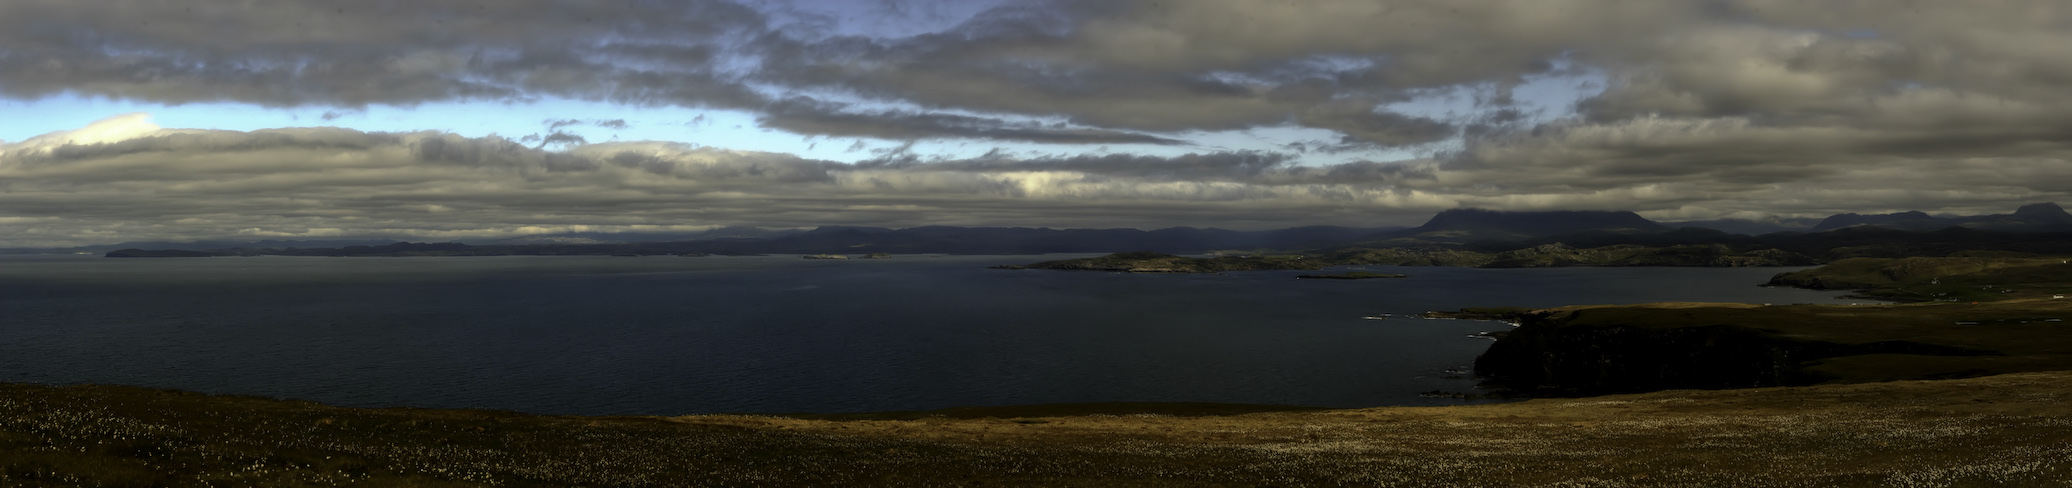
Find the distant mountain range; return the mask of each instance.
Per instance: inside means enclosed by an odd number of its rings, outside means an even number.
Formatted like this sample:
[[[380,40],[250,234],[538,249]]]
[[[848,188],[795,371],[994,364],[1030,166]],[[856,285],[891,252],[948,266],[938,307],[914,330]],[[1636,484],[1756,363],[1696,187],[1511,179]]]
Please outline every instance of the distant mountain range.
[[[2002,214],[1978,216],[1958,216],[1938,217],[1917,211],[1888,214],[1862,215],[1851,213],[1831,216],[1812,227],[1813,231],[1823,231],[1855,226],[1872,226],[1903,230],[1927,231],[1955,227],[2023,232],[2051,232],[2072,230],[2072,215],[2054,203],[2039,203],[2020,207],[2012,214]]]
[[[1919,211],[1867,215],[1852,213],[1838,214],[1823,219],[1801,218],[1781,218],[1759,221],[1732,219],[1667,223],[1677,227],[1695,227],[1719,230],[1737,234],[1758,235],[1779,232],[1820,232],[1855,226],[1869,226],[1900,230],[1927,231],[1956,227],[2017,232],[2051,232],[2072,231],[2072,215],[2056,204],[2047,202],[2022,206],[2013,213],[1975,216],[1935,216]]]
[[[1449,248],[1483,252],[1499,252],[1558,243],[1577,248],[1622,245],[1660,246],[1721,245],[1787,250],[1818,258],[1842,247],[1909,249],[1920,252],[1984,246],[2002,250],[2038,249],[2036,242],[2072,241],[2072,214],[2051,202],[2023,206],[2012,214],[1975,216],[1934,216],[1921,212],[1868,215],[1842,214],[1822,219],[1796,231],[1758,232],[1769,228],[1803,225],[1809,220],[1676,222],[1664,224],[1624,211],[1509,212],[1459,208],[1441,212],[1421,226],[1406,229],[1315,226],[1266,231],[1244,231],[1183,227],[1150,230],[1126,229],[1059,229],[1008,227],[919,227],[899,229],[872,227],[828,226],[806,231],[735,228],[676,235],[575,234],[461,243],[406,243],[386,240],[165,243],[128,243],[47,251],[179,250],[218,255],[402,255],[727,254],[910,253],[1015,254],[1151,251],[1166,253],[1197,253],[1215,250],[1313,250],[1347,248]],[[638,241],[604,239],[611,237],[677,237]]]

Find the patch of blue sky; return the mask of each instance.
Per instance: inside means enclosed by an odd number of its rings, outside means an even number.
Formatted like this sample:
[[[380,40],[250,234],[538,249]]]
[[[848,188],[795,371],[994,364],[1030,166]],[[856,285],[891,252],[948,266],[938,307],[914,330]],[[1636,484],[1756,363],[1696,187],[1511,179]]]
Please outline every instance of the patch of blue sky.
[[[1493,110],[1508,108],[1520,110],[1528,123],[1541,123],[1574,116],[1577,103],[1584,99],[1602,93],[1608,76],[1600,70],[1571,64],[1564,60],[1554,60],[1556,66],[1546,74],[1527,76],[1518,84],[1510,88],[1511,107],[1493,106],[1500,87],[1492,83],[1458,85],[1421,90],[1411,100],[1383,105],[1382,109],[1398,113],[1457,123],[1474,123]]]
[[[621,141],[666,141],[726,149],[786,153],[806,158],[851,163],[878,157],[897,148],[929,160],[973,158],[991,153],[1021,158],[1121,153],[1149,156],[1168,156],[1226,151],[1298,152],[1290,147],[1291,142],[1317,148],[1337,139],[1333,131],[1289,126],[1262,127],[1243,130],[1154,134],[1190,142],[1177,145],[1127,144],[1055,144],[958,138],[937,138],[908,141],[858,137],[804,135],[760,127],[754,114],[738,111],[665,106],[636,107],[600,102],[550,98],[528,103],[472,102],[439,102],[407,106],[371,105],[361,109],[321,107],[272,108],[240,103],[191,103],[175,105],[66,95],[30,101],[0,100],[0,141],[20,141],[42,134],[79,128],[109,116],[138,112],[151,113],[153,122],[165,128],[248,131],[297,127],[338,127],[369,132],[443,131],[467,137],[496,136],[522,142],[528,136],[545,136],[556,130],[580,136],[589,143]],[[1297,164],[1327,164],[1356,160],[1396,160],[1417,156],[1404,150],[1379,150],[1354,153],[1307,153],[1298,155]],[[907,109],[899,104],[866,103],[867,109]],[[552,129],[553,122],[572,119],[580,122]],[[623,120],[624,128],[599,124]]]
[[[467,137],[499,136],[514,140],[551,134],[553,121],[575,119],[581,123],[558,128],[592,143],[619,141],[667,141],[738,150],[786,153],[806,158],[851,163],[876,157],[898,148],[926,159],[960,159],[996,154],[1027,158],[1118,153],[1165,157],[1232,150],[1293,153],[1295,165],[1324,165],[1355,161],[1395,161],[1429,157],[1461,146],[1460,137],[1414,146],[1369,148],[1353,151],[1319,151],[1339,141],[1332,131],[1286,125],[1224,131],[1151,134],[1189,142],[1176,145],[1128,144],[1059,144],[955,138],[924,139],[913,141],[798,134],[760,127],[750,112],[673,106],[630,106],[605,102],[552,98],[510,103],[483,101],[425,103],[412,106],[372,105],[360,110],[321,106],[281,108],[223,102],[172,105],[62,94],[32,101],[0,99],[0,141],[19,141],[45,133],[78,128],[108,116],[145,111],[162,127],[248,131],[272,128],[330,126],[373,132],[444,131]],[[1603,72],[1558,64],[1551,74],[1535,76],[1512,88],[1514,102],[1532,125],[1574,115],[1575,102],[1601,92],[1606,82]],[[1469,122],[1492,107],[1485,105],[1493,86],[1457,86],[1427,90],[1410,100],[1383,106],[1383,110],[1459,123]],[[825,97],[855,104],[858,110],[922,110],[914,105]],[[1005,117],[1010,120],[1046,123],[1059,122],[1041,117]],[[951,111],[942,113],[991,117],[1000,115]],[[613,120],[624,121],[624,127],[599,125]]]
[[[1532,125],[1576,116],[1578,102],[1602,94],[1608,85],[1608,75],[1602,70],[1585,66],[1565,67],[1556,68],[1556,74],[1528,76],[1524,82],[1511,90],[1515,102],[1527,108],[1527,122]]]
[[[1499,98],[1501,86],[1491,83],[1460,85],[1418,90],[1410,100],[1382,105],[1381,110],[1407,115],[1434,119],[1460,125],[1487,123],[1486,118],[1497,110],[1510,109],[1518,111],[1520,118],[1509,123],[1519,126],[1533,126],[1577,116],[1578,102],[1604,92],[1608,77],[1602,70],[1571,64],[1567,60],[1556,59],[1554,68],[1545,74],[1527,76],[1518,84],[1510,87],[1510,105],[1498,105],[1493,102]],[[1461,134],[1450,138],[1429,143],[1385,149],[1381,152],[1387,155],[1373,161],[1433,157],[1444,152],[1462,149],[1466,142]]]
[[[862,157],[843,151],[854,143],[819,144],[817,149],[808,149],[799,136],[760,128],[751,113],[680,107],[629,107],[607,103],[562,99],[545,99],[530,103],[470,102],[439,102],[407,106],[371,105],[361,109],[322,107],[271,108],[241,103],[190,103],[177,105],[65,95],[29,101],[0,100],[0,141],[19,141],[51,132],[75,129],[110,116],[138,112],[150,113],[155,124],[167,128],[249,131],[293,127],[340,127],[369,132],[444,131],[467,137],[498,136],[514,140],[550,134],[552,121],[575,119],[584,123],[562,127],[558,130],[583,137],[588,142],[635,141],[645,140],[678,142],[732,149],[793,153],[803,157],[836,160],[854,160]],[[598,122],[624,120],[625,128],[598,126]]]

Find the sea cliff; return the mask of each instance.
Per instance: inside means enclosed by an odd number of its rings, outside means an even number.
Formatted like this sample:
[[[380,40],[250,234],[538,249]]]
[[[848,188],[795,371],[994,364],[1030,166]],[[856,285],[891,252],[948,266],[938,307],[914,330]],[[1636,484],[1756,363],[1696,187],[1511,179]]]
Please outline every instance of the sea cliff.
[[[2072,306],[2048,299],[1971,304],[1761,306],[1742,304],[1666,304],[1570,307],[1512,313],[1520,326],[1494,343],[1476,362],[1475,370],[1493,385],[1520,393],[1565,396],[1680,389],[1717,389],[1966,377],[2015,372],[2072,369],[2072,335],[2064,334],[2062,317],[2072,317]]]

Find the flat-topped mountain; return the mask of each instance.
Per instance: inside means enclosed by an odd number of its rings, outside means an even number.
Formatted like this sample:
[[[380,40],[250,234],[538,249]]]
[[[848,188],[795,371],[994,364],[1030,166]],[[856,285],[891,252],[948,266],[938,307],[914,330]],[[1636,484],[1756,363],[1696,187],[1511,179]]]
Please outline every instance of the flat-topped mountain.
[[[1449,242],[1488,241],[1507,241],[1585,232],[1638,233],[1656,233],[1669,231],[1673,228],[1652,221],[1628,211],[1540,211],[1522,212],[1500,211],[1469,208],[1442,211],[1423,225],[1412,229],[1391,233],[1387,237]]]
[[[2053,202],[2025,205],[2019,208],[2012,214],[2013,218],[2018,220],[2025,224],[2037,226],[2053,226],[2067,228],[2072,228],[2072,214]]]
[[[1665,222],[1665,224],[1676,227],[1712,229],[1735,234],[1760,235],[1778,232],[1805,232],[1821,222],[1824,218],[1804,218],[1771,217],[1760,219],[1721,219],[1697,221]]]

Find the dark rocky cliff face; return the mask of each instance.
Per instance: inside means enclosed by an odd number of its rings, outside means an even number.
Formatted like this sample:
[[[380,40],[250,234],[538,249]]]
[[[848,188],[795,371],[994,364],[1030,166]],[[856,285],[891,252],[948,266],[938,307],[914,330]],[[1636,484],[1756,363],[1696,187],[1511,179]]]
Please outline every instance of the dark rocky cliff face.
[[[1591,320],[1590,315],[1616,314],[1625,309],[1586,309],[1569,311],[1533,312],[1518,316],[1521,326],[1492,345],[1475,363],[1475,372],[1495,386],[1525,394],[1554,396],[1610,394],[1676,389],[1712,389],[1810,385],[1830,379],[1806,369],[1809,363],[1826,358],[1871,354],[1903,354],[1945,356],[1993,355],[1993,352],[1905,341],[1884,341],[1852,344],[1789,338],[1775,332],[1743,325],[1715,324],[1664,325],[1657,323],[1626,323],[1620,320]]]

